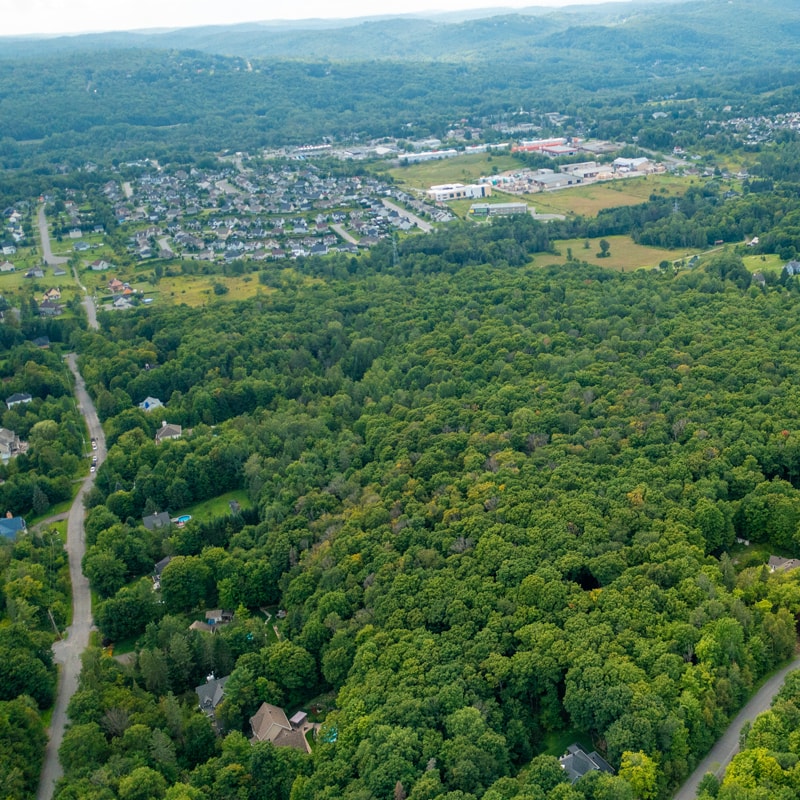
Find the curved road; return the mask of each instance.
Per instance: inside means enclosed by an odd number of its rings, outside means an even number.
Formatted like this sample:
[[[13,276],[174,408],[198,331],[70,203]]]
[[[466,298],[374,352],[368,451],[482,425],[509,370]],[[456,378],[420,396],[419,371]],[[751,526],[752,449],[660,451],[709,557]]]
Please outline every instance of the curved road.
[[[746,722],[752,721],[755,717],[769,709],[772,700],[782,687],[787,674],[791,671],[800,668],[800,656],[796,656],[789,664],[770,677],[733,720],[722,736],[674,796],[674,800],[695,800],[699,784],[706,773],[710,772],[721,779],[726,767],[739,750],[739,742],[740,734]]]
[[[71,626],[67,630],[67,637],[53,644],[54,658],[60,669],[58,690],[49,731],[49,736],[36,800],[51,800],[57,779],[64,773],[57,757],[67,720],[67,706],[78,685],[78,680],[81,668],[81,655],[88,645],[90,632],[92,628],[91,597],[88,581],[82,573],[81,563],[85,550],[83,498],[93,485],[95,474],[90,474],[84,481],[75,499],[68,516],[66,549],[68,554],[72,591],[73,613]],[[86,421],[90,436],[96,439],[98,465],[105,459],[106,453],[104,435],[93,404],[86,390],[84,381],[77,368],[75,353],[65,357],[75,377],[75,395],[78,407]]]

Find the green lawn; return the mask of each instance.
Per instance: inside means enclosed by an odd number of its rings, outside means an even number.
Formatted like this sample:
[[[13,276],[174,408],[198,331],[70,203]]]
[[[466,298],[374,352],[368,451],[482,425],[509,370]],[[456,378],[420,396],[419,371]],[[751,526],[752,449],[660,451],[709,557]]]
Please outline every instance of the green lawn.
[[[786,262],[777,255],[771,254],[762,256],[756,255],[742,257],[746,268],[751,272],[772,273],[779,276]]]
[[[198,503],[174,513],[175,518],[185,514],[191,515],[193,519],[204,521],[212,518],[230,515],[229,501],[236,500],[243,509],[252,507],[252,505],[245,490],[235,490],[214,498]]]
[[[545,735],[543,743],[544,748],[543,754],[555,756],[557,758],[563,755],[566,751],[568,746],[576,742],[580,743],[588,752],[594,751],[595,747],[587,735],[574,729],[568,729],[562,732],[551,732]]]

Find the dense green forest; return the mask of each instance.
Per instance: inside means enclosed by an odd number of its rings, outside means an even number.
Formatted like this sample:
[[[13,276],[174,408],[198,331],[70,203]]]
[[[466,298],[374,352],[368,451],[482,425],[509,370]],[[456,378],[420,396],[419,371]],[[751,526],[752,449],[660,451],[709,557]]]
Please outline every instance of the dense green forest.
[[[396,264],[378,249],[357,270],[287,285],[249,303],[146,311],[106,319],[103,334],[79,334],[83,371],[106,417],[110,449],[88,503],[86,568],[103,600],[95,614],[108,638],[141,636],[137,662],[124,667],[91,651],[62,755],[70,768],[58,797],[134,797],[141,780],[153,797],[604,797],[664,796],[707,749],[760,677],[793,653],[800,583],[761,572],[762,547],[797,555],[800,511],[795,312],[800,295],[793,282],[761,288],[742,285],[739,258],[728,252],[695,273],[616,275],[577,264],[567,271],[478,263],[415,271],[412,251]],[[323,696],[333,699],[312,757],[247,745],[248,720],[263,700],[295,708]],[[234,487],[246,488],[259,514],[149,532],[138,522],[143,514],[186,505]],[[591,776],[570,787],[546,743],[566,731],[600,747],[619,774]],[[194,688],[209,671],[231,675],[221,713],[228,735],[216,741],[203,718],[190,713]],[[192,428],[178,441],[153,444],[157,423],[133,406],[148,394],[166,398],[166,418]],[[238,607],[235,622],[215,638],[187,628],[199,608]],[[473,232],[476,252],[487,233],[528,241],[530,228],[512,221]],[[285,608],[280,641],[268,640],[258,607]],[[162,605],[141,577],[166,553],[174,557],[162,575]],[[730,557],[736,534],[754,544],[753,560],[746,547]],[[264,789],[263,772],[281,777]]]
[[[517,122],[556,134],[619,140],[658,152],[691,146],[708,174],[670,197],[655,190],[644,203],[542,224],[526,216],[479,225],[459,221],[426,235],[397,236],[359,253],[237,265],[259,292],[246,303],[209,295],[205,308],[162,305],[100,315],[100,331],[87,330],[74,301],[67,322],[40,320],[31,290],[21,290],[20,315],[0,326],[0,374],[6,393],[29,392],[32,402],[3,411],[2,425],[30,443],[27,451],[0,468],[0,512],[31,516],[72,498],[86,446],[62,353],[73,348],[105,429],[109,453],[86,500],[84,571],[92,583],[98,646],[88,649],[63,744],[58,800],[404,800],[629,800],[669,797],[764,677],[794,654],[800,599],[799,573],[768,573],[767,556],[800,557],[800,278],[783,271],[752,278],[742,254],[791,260],[800,254],[800,144],[788,126],[745,142],[731,119],[798,111],[797,4],[712,1],[482,19],[383,21],[315,30],[244,28],[56,40],[46,46],[0,39],[0,208],[50,195],[56,238],[74,226],[66,198],[126,268],[139,272],[103,187],[141,173],[140,158],[157,159],[168,173],[218,165],[215,153],[331,140],[357,144],[375,137],[444,137],[455,122],[500,142]],[[50,644],[69,620],[66,558],[55,528],[0,545],[0,783],[10,799],[33,795],[55,683]],[[767,717],[756,723],[722,783],[704,782],[708,797],[790,797],[796,794],[795,678]],[[570,256],[566,267],[532,268],[533,255],[552,252],[555,240],[621,236],[661,248],[720,248],[694,269],[614,274]],[[320,726],[311,754],[250,741],[250,718],[265,700],[293,713],[304,708]],[[570,783],[556,758],[572,740],[598,750],[614,767]],[[199,514],[182,526],[145,527],[143,519],[235,495],[250,501],[228,513]],[[194,689],[210,675],[230,676],[214,723],[198,711]],[[212,635],[193,624],[215,607],[236,613]],[[197,268],[159,260],[152,280]],[[184,428],[180,439],[155,443],[163,420]],[[137,407],[148,396],[165,402],[154,415]],[[750,173],[722,179],[727,158]],[[171,557],[154,585],[153,564]],[[100,642],[129,652],[111,658]],[[51,350],[31,344],[49,335]]]

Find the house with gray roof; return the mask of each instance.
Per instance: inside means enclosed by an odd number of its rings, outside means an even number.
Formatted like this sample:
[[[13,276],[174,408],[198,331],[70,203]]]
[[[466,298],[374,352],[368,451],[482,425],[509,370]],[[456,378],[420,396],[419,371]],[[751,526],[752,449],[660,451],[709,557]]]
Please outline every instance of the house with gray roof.
[[[167,512],[158,512],[141,518],[146,529],[152,531],[164,527],[169,527],[171,523],[171,518]]]
[[[610,764],[606,761],[595,751],[588,753],[579,743],[574,743],[567,748],[567,752],[558,760],[572,784],[591,771],[602,771],[613,775],[614,771]]]
[[[9,409],[16,405],[29,403],[33,400],[32,395],[26,393],[15,393],[5,399],[5,403]]]
[[[227,676],[217,679],[210,677],[206,683],[194,689],[199,699],[199,707],[202,712],[208,716],[213,718],[217,707],[224,698],[224,688],[230,676]]]

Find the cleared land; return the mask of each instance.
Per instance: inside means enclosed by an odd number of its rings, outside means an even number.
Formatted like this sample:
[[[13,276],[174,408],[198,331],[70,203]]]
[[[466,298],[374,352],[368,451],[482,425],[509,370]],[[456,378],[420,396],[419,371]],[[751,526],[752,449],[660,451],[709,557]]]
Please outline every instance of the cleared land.
[[[201,521],[205,521],[217,517],[229,516],[231,512],[229,502],[233,500],[237,501],[242,508],[249,508],[252,504],[245,490],[235,490],[208,500],[200,502],[176,512],[173,516],[178,516],[182,514],[188,514]]]
[[[589,239],[589,248],[584,247],[587,239],[558,240],[553,243],[560,255],[545,253],[536,255],[532,263],[536,266],[545,266],[557,264],[568,264],[568,250],[571,250],[574,259],[606,268],[624,272],[658,267],[661,261],[671,262],[687,258],[699,251],[693,250],[670,250],[639,245],[626,236],[603,236],[610,245],[608,258],[600,258],[596,256],[600,251],[599,242],[601,237]]]
[[[746,268],[751,272],[773,273],[779,276],[786,262],[776,254],[744,256],[743,261]]]
[[[504,171],[521,169],[521,163],[509,155],[487,154],[468,155],[394,168],[388,172],[399,185],[426,191],[431,185],[450,183],[470,183],[485,175],[497,174]]]
[[[603,209],[633,205],[646,202],[653,193],[668,197],[682,196],[696,178],[677,177],[669,174],[662,174],[637,178],[623,179],[573,187],[558,191],[537,193],[529,195],[502,195],[504,202],[510,200],[523,200],[534,206],[537,213],[552,213],[568,215],[596,216]]]

